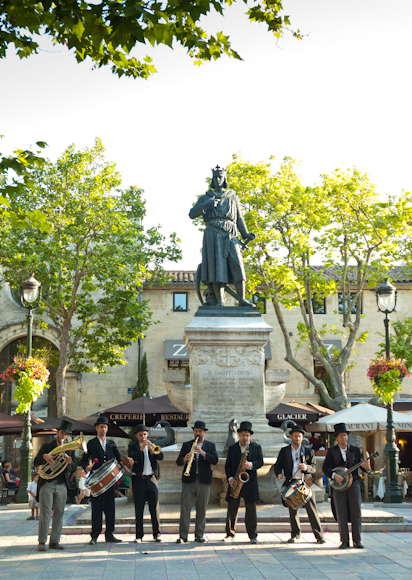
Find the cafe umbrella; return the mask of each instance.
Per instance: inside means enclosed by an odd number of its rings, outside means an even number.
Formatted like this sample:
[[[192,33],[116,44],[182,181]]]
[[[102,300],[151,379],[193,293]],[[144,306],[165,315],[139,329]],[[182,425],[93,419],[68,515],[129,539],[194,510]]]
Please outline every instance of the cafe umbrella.
[[[171,402],[168,395],[157,397],[150,397],[144,396],[101,411],[99,414],[106,417],[120,426],[135,426],[139,424],[145,424],[150,427],[160,420],[168,421],[170,425],[175,427],[180,426],[185,427],[189,418],[189,414],[184,413],[175,407]]]

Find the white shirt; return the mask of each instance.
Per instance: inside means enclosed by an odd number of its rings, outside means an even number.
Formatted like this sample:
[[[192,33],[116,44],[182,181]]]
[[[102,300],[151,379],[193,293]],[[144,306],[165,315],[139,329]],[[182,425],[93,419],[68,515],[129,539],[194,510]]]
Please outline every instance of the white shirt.
[[[106,438],[103,440],[99,438],[101,437],[98,437],[98,439],[101,445],[104,452],[106,451]]]
[[[347,457],[348,447],[347,447],[344,449],[339,446],[340,452],[345,463],[347,461]]]
[[[147,446],[146,446],[143,451],[144,459],[144,466],[142,474],[146,476],[153,475],[153,471],[150,460],[149,455],[149,450]],[[141,449],[142,445],[139,441],[139,445]]]
[[[198,464],[199,456],[199,452],[197,452],[195,453],[196,465],[196,474],[198,474]],[[203,443],[198,443],[197,445],[201,450],[202,448]]]
[[[295,479],[301,479],[302,477],[302,473],[298,468],[298,466],[301,462],[301,444],[296,450],[291,444],[292,459],[293,463],[292,470],[292,478]]]
[[[28,491],[32,492],[35,497],[37,493],[37,485],[36,481],[32,480],[28,485],[27,490]]]

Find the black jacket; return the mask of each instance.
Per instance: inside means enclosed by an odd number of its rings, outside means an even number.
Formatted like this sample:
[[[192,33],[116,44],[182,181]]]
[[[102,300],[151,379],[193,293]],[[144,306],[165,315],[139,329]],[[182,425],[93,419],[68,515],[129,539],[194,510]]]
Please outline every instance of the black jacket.
[[[136,441],[129,444],[128,451],[128,456],[132,458],[134,462],[132,470],[132,473],[136,475],[141,478],[144,467],[144,453],[141,452],[139,443]],[[162,451],[159,455],[154,454],[149,448],[148,452],[150,461],[155,477],[158,478],[158,472],[159,468],[157,462],[164,460],[164,455]]]
[[[93,463],[92,471],[96,471],[100,467],[107,461],[114,459],[116,459],[120,464],[121,458],[118,448],[113,440],[106,439],[106,454],[104,454],[103,449],[97,436],[87,443],[87,452],[83,454],[80,464],[83,469],[85,469],[91,459]],[[93,462],[96,458],[98,462]]]
[[[261,446],[255,442],[251,441],[249,445],[249,451],[247,461],[252,462],[252,470],[246,470],[250,477],[249,481],[243,485],[240,493],[240,497],[243,497],[246,503],[256,503],[259,499],[258,480],[256,470],[263,466],[263,454]],[[226,475],[228,480],[232,477],[235,477],[242,455],[239,441],[229,447],[225,468]],[[231,488],[229,486],[226,497],[226,501],[229,501]]]
[[[332,478],[332,472],[335,467],[345,467],[349,468],[362,461],[363,457],[360,448],[352,445],[348,445],[347,458],[347,465],[344,461],[338,445],[336,445],[328,449],[326,457],[323,466],[323,472],[328,478]],[[359,479],[359,468],[352,472],[353,480]],[[367,471],[363,468],[360,468],[364,471]]]
[[[204,440],[202,444],[202,449],[206,454],[205,458],[199,454],[198,465],[198,478],[201,483],[211,484],[212,480],[212,472],[211,465],[217,464],[218,460],[218,454],[214,443]],[[190,452],[194,441],[194,439],[183,444],[179,455],[176,461],[177,465],[186,467],[184,460],[185,455]],[[196,459],[194,459],[191,470],[190,476],[185,476],[183,469],[182,478],[182,483],[190,483],[195,481],[196,477]]]
[[[39,467],[46,464],[46,462],[43,458],[43,454],[49,454],[53,449],[59,445],[56,439],[52,440],[43,444],[39,451],[34,460],[34,466]],[[77,469],[77,463],[75,458],[74,451],[67,450],[65,454],[72,458],[72,462],[63,472],[64,477],[67,488],[69,489],[69,475]],[[53,481],[52,480],[39,477],[37,489],[37,501],[39,501],[39,493],[42,486],[49,481]]]
[[[274,469],[276,476],[283,473],[286,479],[285,486],[289,485],[293,474],[292,472],[293,468],[292,449],[292,444],[284,447],[280,450]],[[307,464],[307,471],[304,472],[305,480],[311,477],[311,474],[316,473],[316,458],[313,449],[308,449],[302,445],[301,448],[300,462]]]

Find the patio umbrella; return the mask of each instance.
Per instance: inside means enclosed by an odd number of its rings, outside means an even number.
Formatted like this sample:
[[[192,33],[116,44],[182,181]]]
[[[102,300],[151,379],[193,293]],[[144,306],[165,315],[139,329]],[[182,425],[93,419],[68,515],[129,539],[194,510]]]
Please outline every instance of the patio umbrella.
[[[43,423],[32,428],[33,436],[40,436],[52,433],[55,434],[62,420],[68,421],[72,423],[72,434],[75,436],[79,435],[81,432],[85,435],[96,435],[96,431],[94,427],[98,415],[85,418],[85,420],[76,420],[67,416],[63,416],[58,418],[49,418]],[[117,437],[128,438],[128,435],[121,429],[115,425],[110,425],[110,435],[113,437]]]
[[[315,422],[305,426],[306,430],[313,432],[334,432],[334,426],[338,423],[345,423],[348,430],[364,437],[378,431],[385,431],[387,426],[387,409],[366,403],[360,403],[349,408],[321,418]],[[412,417],[411,419],[403,413],[393,412],[393,420],[395,431],[412,431]]]
[[[308,406],[294,402],[289,403],[282,403],[274,409],[266,414],[270,425],[274,427],[280,427],[283,422],[287,420],[292,420],[296,423],[302,426],[309,422],[316,421],[320,416],[320,412]]]
[[[100,415],[106,416],[110,421],[114,421],[117,425],[124,426],[133,426],[144,423],[149,426],[153,426],[158,420],[166,420],[173,426],[186,426],[189,418],[188,414],[182,412],[173,405],[167,395],[157,397],[150,397],[144,396],[101,411]]]
[[[96,413],[87,417],[85,417],[78,421],[76,421],[76,425],[81,423],[83,424],[87,424],[89,428],[87,432],[85,429],[83,432],[85,435],[96,435],[96,431],[94,426],[100,414]],[[109,438],[114,437],[125,438],[130,439],[129,435],[114,422],[110,422],[108,433]]]
[[[19,413],[12,416],[7,415],[0,413],[0,436],[13,435],[17,435],[21,434],[23,427],[24,415]],[[32,415],[31,420],[32,429],[34,425],[43,424],[43,420],[39,418]]]

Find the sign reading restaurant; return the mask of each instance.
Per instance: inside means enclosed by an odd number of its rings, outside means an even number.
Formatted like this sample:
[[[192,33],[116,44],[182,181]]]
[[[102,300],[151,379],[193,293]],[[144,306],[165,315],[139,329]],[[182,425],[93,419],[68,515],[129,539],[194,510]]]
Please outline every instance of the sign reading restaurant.
[[[110,419],[114,421],[142,420],[144,420],[145,416],[144,414],[136,413],[111,413],[109,416]],[[184,421],[188,419],[188,415],[183,413],[177,414],[179,413],[171,413],[173,414],[163,413],[165,414],[160,413],[160,420],[171,421]]]

